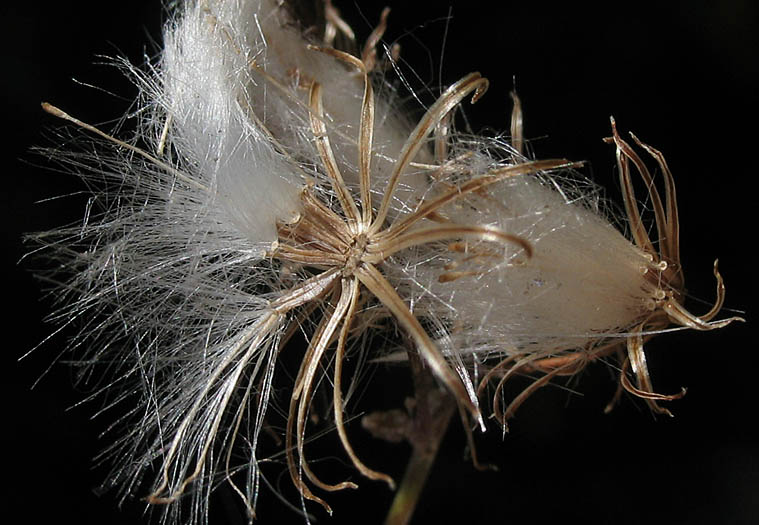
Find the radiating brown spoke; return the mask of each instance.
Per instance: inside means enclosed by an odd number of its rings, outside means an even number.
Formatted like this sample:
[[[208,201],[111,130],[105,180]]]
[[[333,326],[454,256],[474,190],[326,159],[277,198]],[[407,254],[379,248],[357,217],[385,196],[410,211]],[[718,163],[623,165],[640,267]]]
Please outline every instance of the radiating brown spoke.
[[[632,137],[638,145],[646,150],[657,162],[664,176],[667,226],[665,239],[660,239],[660,243],[663,247],[663,253],[669,260],[674,262],[680,267],[679,226],[679,216],[675,182],[672,174],[662,153],[656,149],[640,141],[635,135],[631,133]],[[680,287],[684,286],[681,268],[678,268],[680,280],[677,285]]]
[[[473,238],[483,241],[506,244],[511,243],[518,245],[528,257],[532,256],[532,246],[523,238],[506,233],[501,230],[487,226],[444,224],[419,229],[393,238],[369,244],[367,248],[367,254],[364,258],[365,261],[375,263],[383,261],[395,253],[413,246],[445,240],[464,238]]]
[[[616,152],[617,163],[619,172],[620,185],[622,189],[625,209],[630,224],[632,237],[637,246],[647,254],[654,255],[656,252],[646,230],[639,212],[638,206],[629,170],[629,160],[622,150],[616,142],[617,136],[614,118],[611,119],[614,136],[611,140],[617,145]]]
[[[534,381],[516,397],[511,402],[504,413],[502,417],[501,423],[505,425],[506,421],[511,418],[518,408],[538,389],[546,385],[555,377],[561,375],[564,371],[573,366],[575,366],[575,362],[570,362],[553,370]]]
[[[454,396],[458,403],[462,403],[478,421],[481,417],[478,408],[470,398],[462,382],[454,373],[440,351],[432,341],[417,319],[391,285],[372,264],[364,264],[356,269],[355,274],[377,299],[388,308],[414,341],[420,354],[437,378],[441,380]]]
[[[350,226],[359,223],[359,213],[340,172],[329,139],[324,119],[324,112],[322,102],[321,85],[316,82],[312,82],[309,97],[311,110],[310,114],[311,126],[316,141],[316,145],[324,168],[331,182],[332,187],[336,194]]]
[[[560,168],[568,168],[576,165],[565,159],[548,159],[550,160],[534,161],[498,168],[489,173],[447,190],[440,195],[428,202],[424,202],[411,214],[398,220],[382,231],[377,233],[376,238],[385,238],[401,234],[423,219],[428,217],[446,205],[482,189],[511,177]]]
[[[669,395],[658,394],[653,391],[653,387],[647,365],[643,345],[643,339],[642,332],[645,325],[640,325],[637,329],[637,333],[627,338],[628,360],[638,383],[639,388],[634,387],[629,381],[627,377],[625,367],[623,367],[620,378],[624,388],[638,397],[645,399],[651,410],[657,413],[672,416],[671,411],[658,405],[656,400],[673,400],[681,397],[686,393],[684,388],[679,394]]]
[[[364,81],[364,92],[362,101],[358,144],[359,164],[360,196],[362,208],[361,212],[362,230],[370,225],[372,220],[371,177],[370,169],[372,153],[374,122],[374,93],[368,77],[368,68],[365,62],[350,54],[328,47],[309,46],[309,49],[319,51],[332,56],[357,68],[362,74]],[[384,31],[386,20],[389,10],[386,8],[382,15],[383,17],[378,28],[374,31],[380,30],[379,39]]]
[[[293,309],[319,297],[331,286],[339,274],[338,268],[333,268],[308,279],[279,298],[270,304],[270,308],[278,313],[283,314]]]
[[[537,356],[532,356],[525,354],[520,355],[521,359],[504,374],[497,385],[493,395],[493,415],[506,429],[506,420],[504,413],[501,409],[501,393],[506,382],[514,375],[520,371],[522,367],[537,359]]]
[[[321,481],[312,473],[304,456],[304,445],[305,427],[310,404],[313,385],[319,364],[326,349],[330,343],[339,325],[343,320],[352,300],[352,295],[349,290],[342,288],[340,293],[338,302],[313,347],[313,354],[307,362],[303,377],[303,384],[302,389],[293,392],[293,397],[300,396],[297,417],[297,443],[298,453],[301,459],[301,467],[311,481],[324,490],[333,491],[356,487],[354,483],[345,482],[333,485],[327,484]]]
[[[409,136],[400,153],[388,182],[380,207],[369,231],[370,234],[374,234],[381,230],[387,217],[392,199],[401,174],[416,155],[430,132],[445,115],[462,101],[466,96],[474,91],[472,102],[476,101],[487,89],[488,81],[481,77],[479,73],[471,73],[449,87],[428,110]]]
[[[350,326],[354,316],[358,300],[360,284],[356,278],[343,278],[342,287],[350,296],[350,305],[340,332],[335,357],[335,363],[333,393],[333,409],[337,431],[344,448],[354,465],[361,474],[370,479],[383,481],[387,483],[392,491],[395,487],[395,483],[391,477],[383,473],[372,470],[359,459],[349,441],[344,425],[342,391],[342,370],[346,341],[350,330]]]
[[[660,196],[653,179],[647,167],[637,154],[619,135],[616,128],[616,124],[612,118],[612,123],[613,139],[618,149],[629,159],[635,164],[637,170],[644,182],[647,190],[649,194],[654,212],[658,241],[663,242],[666,238],[668,218],[664,210]],[[654,254],[657,252],[649,252]]]

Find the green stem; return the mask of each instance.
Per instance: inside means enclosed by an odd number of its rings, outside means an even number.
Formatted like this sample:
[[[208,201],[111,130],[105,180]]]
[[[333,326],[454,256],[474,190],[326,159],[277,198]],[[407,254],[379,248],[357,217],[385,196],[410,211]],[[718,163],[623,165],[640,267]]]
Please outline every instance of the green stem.
[[[409,523],[414,512],[455,408],[455,401],[445,392],[438,387],[431,373],[426,369],[416,353],[409,352],[409,356],[415,389],[414,417],[407,437],[412,446],[412,453],[405,473],[386,518],[385,525],[405,525]]]

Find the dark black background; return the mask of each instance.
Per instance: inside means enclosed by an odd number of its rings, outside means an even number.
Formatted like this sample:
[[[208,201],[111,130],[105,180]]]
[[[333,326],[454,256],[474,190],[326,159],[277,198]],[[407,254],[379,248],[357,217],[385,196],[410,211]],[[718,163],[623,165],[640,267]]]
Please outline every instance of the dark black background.
[[[615,388],[610,372],[602,366],[591,367],[577,386],[581,397],[556,388],[542,390],[522,407],[503,442],[497,428],[478,438],[484,460],[500,465],[499,473],[477,473],[464,458],[464,435],[453,425],[417,512],[416,523],[555,523],[566,520],[588,523],[756,523],[759,516],[759,442],[756,429],[756,383],[755,302],[756,186],[757,6],[751,0],[608,3],[600,7],[580,6],[575,2],[492,3],[471,1],[393,3],[388,39],[401,38],[402,55],[421,76],[415,87],[444,85],[475,69],[491,79],[491,92],[468,113],[475,127],[507,128],[513,78],[525,106],[526,132],[538,157],[562,156],[590,161],[587,173],[616,196],[612,149],[600,140],[609,133],[608,119],[613,113],[622,130],[631,130],[666,154],[677,180],[680,199],[683,256],[689,293],[708,302],[714,295],[711,261],[717,256],[727,284],[727,306],[746,311],[749,323],[710,333],[681,332],[660,337],[648,344],[649,362],[657,389],[667,393],[687,385],[689,394],[671,406],[677,417],[654,419],[643,404],[627,397],[610,416],[601,411]],[[31,384],[54,359],[59,345],[47,345],[20,363],[16,361],[51,330],[40,321],[49,307],[41,299],[40,287],[21,263],[21,232],[48,228],[79,217],[83,211],[62,203],[33,204],[79,187],[74,178],[43,170],[28,147],[47,143],[42,129],[59,124],[39,110],[39,101],[50,100],[86,122],[103,122],[120,117],[134,96],[133,88],[113,68],[97,65],[99,55],[123,55],[138,63],[159,46],[162,9],[156,2],[12,2],[3,6],[2,58],[3,72],[5,189],[2,194],[6,324],[3,335],[6,400],[5,434],[11,437],[5,448],[6,514],[27,523],[145,523],[139,501],[118,511],[112,494],[96,495],[94,489],[105,472],[92,467],[91,457],[103,446],[96,438],[108,421],[90,418],[98,404],[71,407],[87,393],[73,389],[70,369],[59,363],[30,391]],[[313,507],[320,523],[380,523],[392,495],[383,487],[365,480],[357,493],[328,497],[336,511],[332,520]],[[407,448],[381,446],[355,429],[356,447],[366,462],[400,477]],[[351,26],[366,37],[384,2],[338,3]],[[274,505],[262,504],[260,523],[300,523],[302,519]],[[377,382],[366,401],[383,394]],[[103,92],[72,82],[72,78],[102,88]],[[688,303],[695,312],[708,308],[696,301]]]

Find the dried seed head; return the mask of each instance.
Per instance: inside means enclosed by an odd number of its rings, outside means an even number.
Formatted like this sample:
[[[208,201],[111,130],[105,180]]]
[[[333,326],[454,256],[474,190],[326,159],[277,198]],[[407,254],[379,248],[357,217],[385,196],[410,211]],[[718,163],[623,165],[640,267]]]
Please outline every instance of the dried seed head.
[[[446,89],[414,126],[405,120],[382,92],[376,94],[371,74],[378,66],[376,47],[388,20],[386,11],[360,54],[355,56],[331,47],[339,30],[349,41],[353,34],[328,2],[324,46],[308,42],[275,0],[187,2],[166,26],[165,47],[159,66],[148,75],[135,72],[143,93],[145,148],[122,142],[46,104],[46,110],[106,139],[111,149],[93,161],[93,176],[108,180],[102,197],[115,193],[106,211],[83,226],[40,236],[41,241],[68,258],[77,275],[66,285],[61,317],[91,318],[72,346],[86,348],[92,362],[114,362],[126,395],[138,399],[134,417],[110,450],[116,461],[112,480],[127,493],[140,493],[142,478],[152,476],[148,502],[165,505],[166,521],[203,522],[214,479],[225,476],[253,516],[261,477],[260,437],[276,414],[274,386],[284,345],[301,328],[309,339],[293,380],[279,400],[287,417],[281,435],[290,476],[301,497],[329,506],[312,488],[331,491],[355,487],[351,481],[333,484],[321,480],[305,456],[315,391],[329,390],[334,424],[346,455],[362,475],[394,485],[390,476],[363,463],[345,431],[344,364],[349,355],[381,360],[363,337],[370,331],[404,332],[412,366],[417,358],[451,394],[447,400],[484,428],[482,401],[486,387],[494,383],[493,410],[503,425],[530,393],[557,376],[576,374],[589,362],[618,352],[622,357],[620,385],[662,413],[656,402],[680,397],[656,394],[649,379],[642,341],[672,323],[697,329],[719,328],[738,318],[712,322],[723,302],[724,286],[715,265],[718,290],[714,308],[699,318],[683,309],[677,209],[673,179],[661,153],[635,139],[665,174],[662,200],[644,163],[612,127],[632,241],[615,229],[597,209],[593,187],[563,159],[535,161],[524,157],[521,104],[516,96],[511,139],[473,136],[456,131],[456,108],[469,96],[474,103],[489,86],[479,73],[470,73]],[[646,232],[633,190],[630,162],[648,187],[657,225],[657,248]],[[537,380],[504,409],[501,397],[506,380],[524,371],[537,374]],[[68,249],[71,238],[84,239],[85,250]],[[245,464],[234,464],[236,447],[245,449]],[[182,496],[192,500],[186,510],[177,503]]]

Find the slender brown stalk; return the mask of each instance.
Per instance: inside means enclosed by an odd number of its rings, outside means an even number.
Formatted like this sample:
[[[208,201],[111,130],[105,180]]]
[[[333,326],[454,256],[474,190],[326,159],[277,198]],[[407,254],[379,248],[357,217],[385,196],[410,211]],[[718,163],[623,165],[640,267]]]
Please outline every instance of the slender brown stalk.
[[[412,446],[412,452],[405,473],[386,518],[385,525],[406,525],[412,517],[436,457],[439,448],[447,429],[456,405],[454,399],[446,392],[440,389],[430,371],[425,368],[419,355],[409,350],[409,360],[414,381],[415,392],[413,417],[407,437]]]

